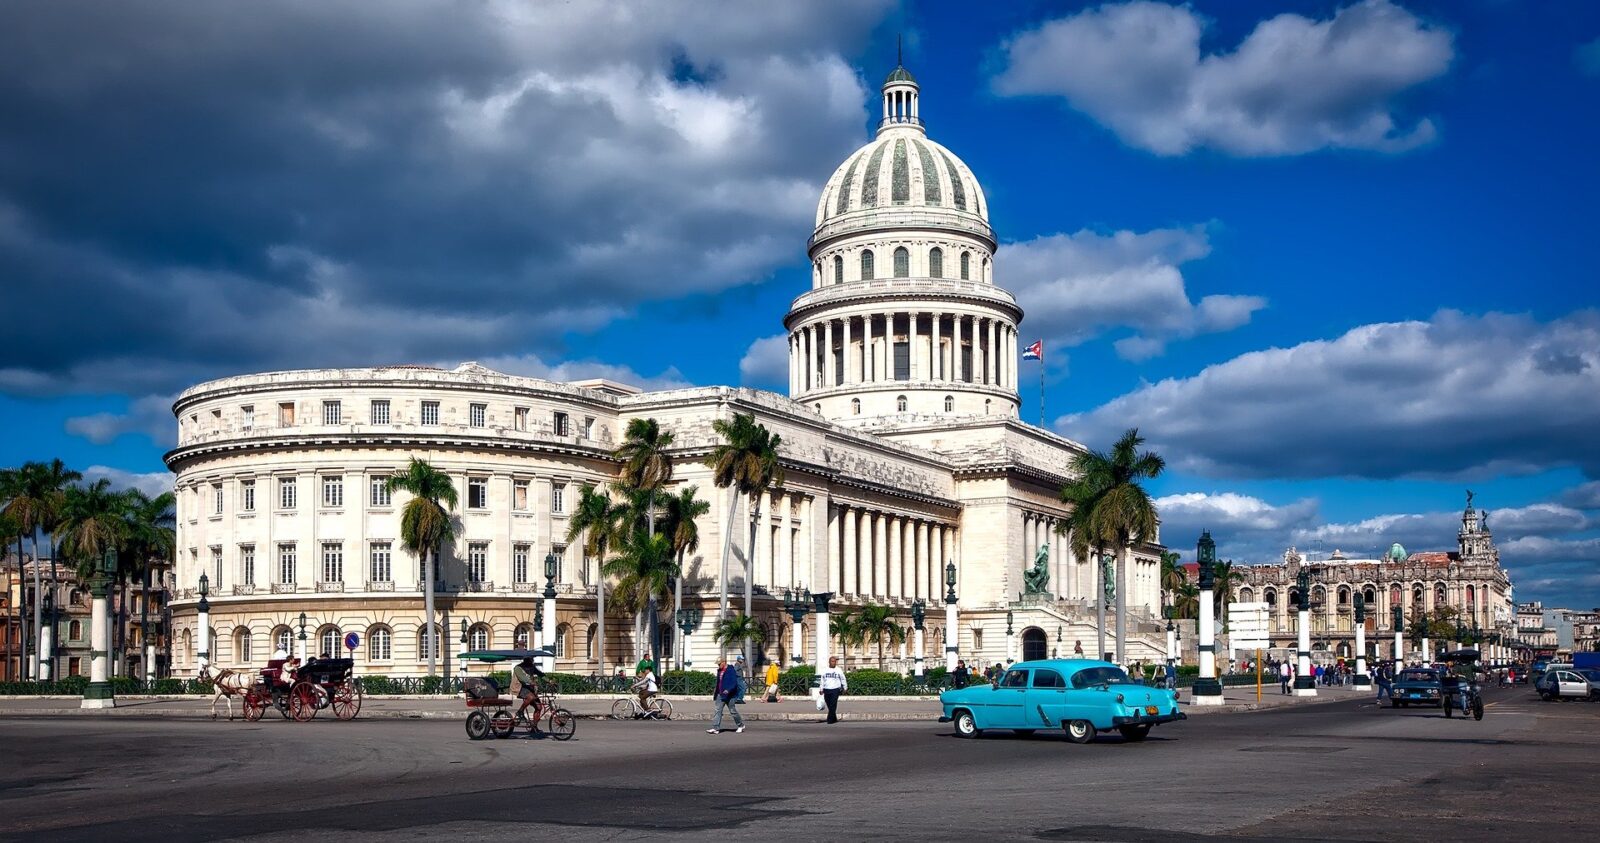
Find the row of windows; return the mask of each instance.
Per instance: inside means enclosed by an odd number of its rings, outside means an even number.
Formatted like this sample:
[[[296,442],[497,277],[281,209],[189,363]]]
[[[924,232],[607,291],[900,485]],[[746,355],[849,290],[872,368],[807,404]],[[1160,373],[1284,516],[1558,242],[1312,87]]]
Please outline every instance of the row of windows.
[[[899,278],[911,277],[910,250],[903,246],[894,248],[892,255],[892,277]],[[927,278],[946,278],[944,262],[945,254],[943,248],[931,247],[927,255]],[[862,250],[859,256],[859,280],[871,280],[877,277],[876,254],[871,248]],[[972,256],[969,251],[961,251],[957,259],[959,280],[970,280],[974,270]],[[843,256],[835,255],[832,259],[832,283],[839,284],[845,282],[845,261]],[[979,280],[987,280],[989,261],[985,257],[982,262],[982,275]],[[819,261],[816,267],[819,282],[824,265]]]
[[[342,508],[345,503],[345,477],[341,475],[323,475],[321,479],[321,508]],[[369,477],[369,506],[373,508],[390,508],[394,502],[386,474]],[[485,509],[489,507],[488,478],[472,477],[467,480],[466,505],[468,509]],[[298,477],[278,478],[277,500],[278,510],[296,510],[298,505]],[[513,511],[528,511],[531,505],[531,480],[517,479],[513,481],[511,502]],[[239,511],[249,513],[257,510],[256,480],[239,481]],[[222,483],[211,483],[212,515],[223,515],[225,501]],[[551,494],[551,513],[564,514],[565,484],[553,484]]]
[[[338,425],[357,422],[346,410],[345,403],[342,399],[326,399],[321,402],[321,423],[327,425]],[[393,423],[391,399],[371,399],[368,403],[368,422],[374,425],[388,425]],[[440,400],[422,400],[419,408],[418,423],[424,426],[440,425]],[[467,410],[468,427],[487,428],[489,421],[488,403],[469,403]],[[549,430],[556,436],[571,436],[573,422],[569,413],[562,411],[552,411]],[[287,401],[276,404],[277,427],[290,427],[296,424],[297,402]],[[518,431],[529,431],[532,407],[513,407],[511,429]],[[239,407],[242,426],[247,429],[257,426],[257,405],[250,404]],[[594,438],[598,420],[592,417],[584,417],[582,429],[584,438]],[[210,411],[215,426],[220,428],[222,424],[222,408],[215,408]],[[201,416],[195,412],[188,417],[191,427],[198,428]]]
[[[393,583],[395,545],[389,541],[373,541],[368,544],[367,581],[375,583]],[[343,583],[345,576],[345,553],[343,541],[320,542],[320,577],[315,581],[323,583]],[[276,584],[295,584],[298,580],[299,562],[298,545],[294,541],[276,544],[276,556],[272,582]],[[533,551],[531,543],[512,544],[511,564],[513,583],[535,583],[543,568],[532,563]],[[489,542],[469,542],[466,558],[467,579],[471,582],[485,582],[488,578]],[[256,583],[257,548],[252,544],[239,545],[238,566],[239,582],[249,584]],[[221,547],[212,547],[211,554],[210,580],[213,588],[221,588],[224,582],[224,569]],[[566,558],[566,545],[556,544],[551,551],[559,558]],[[423,566],[419,558],[416,581],[423,582]],[[434,572],[436,581],[442,576],[437,564]],[[198,550],[193,548],[190,555],[198,555]]]
[[[362,639],[363,656],[367,661],[386,662],[393,660],[394,633],[391,627],[378,623],[366,629]],[[307,635],[309,648],[314,648],[313,656],[338,657],[344,652],[344,630],[334,625],[326,625]],[[253,662],[264,655],[255,652],[256,638],[248,627],[238,627],[232,635],[236,661],[244,665]],[[298,633],[289,626],[278,626],[267,639],[275,650],[291,655],[297,652]],[[467,643],[470,649],[483,650],[495,646],[493,631],[488,625],[480,623],[469,626]],[[556,627],[555,641],[547,645],[560,659],[572,659],[572,626],[564,623]],[[435,623],[433,642],[427,642],[424,628],[417,631],[417,650],[419,660],[427,660],[428,643],[432,643],[434,658],[439,658],[443,630]],[[535,628],[530,622],[516,627],[512,635],[512,646],[517,649],[530,649],[535,636]],[[595,659],[594,644],[598,637],[598,625],[591,624],[588,629],[588,658]],[[667,631],[663,636],[663,643],[669,645],[673,636]],[[671,655],[670,647],[663,655]],[[185,646],[190,645],[186,634]]]
[[[896,399],[896,411],[905,413],[908,409],[908,397],[900,394]],[[946,395],[944,399],[943,406],[945,412],[953,412],[955,408],[955,397]],[[853,415],[860,415],[862,411],[862,402],[858,397],[851,400],[852,411]],[[985,416],[990,413],[992,403],[992,399],[985,399],[983,407]]]
[[[1353,592],[1347,587],[1339,587],[1336,593],[1339,606],[1349,605]],[[1403,603],[1403,591],[1398,585],[1390,588],[1389,600],[1392,606]],[[1443,585],[1437,585],[1434,590],[1435,603],[1448,603],[1447,591]],[[1376,605],[1377,593],[1376,589],[1369,587],[1363,593],[1363,599],[1368,606]],[[1419,605],[1424,601],[1425,589],[1421,586],[1417,586],[1412,589],[1412,602]],[[1473,586],[1468,586],[1464,594],[1466,604],[1475,604],[1477,595]],[[1270,605],[1276,605],[1277,591],[1269,588],[1264,591],[1264,600]],[[1254,592],[1247,587],[1239,591],[1240,600],[1248,602]],[[1313,599],[1320,601],[1326,591],[1320,586],[1312,588]],[[1288,594],[1291,603],[1298,602],[1298,590],[1289,588]]]

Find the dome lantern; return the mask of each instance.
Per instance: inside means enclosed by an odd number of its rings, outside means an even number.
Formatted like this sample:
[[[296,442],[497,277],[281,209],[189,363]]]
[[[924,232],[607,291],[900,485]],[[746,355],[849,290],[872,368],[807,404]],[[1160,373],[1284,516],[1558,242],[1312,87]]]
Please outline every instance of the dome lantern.
[[[890,72],[882,86],[883,117],[878,128],[879,135],[893,128],[908,128],[920,134],[925,134],[919,111],[919,98],[920,88],[911,73],[904,66],[897,39],[897,66]]]

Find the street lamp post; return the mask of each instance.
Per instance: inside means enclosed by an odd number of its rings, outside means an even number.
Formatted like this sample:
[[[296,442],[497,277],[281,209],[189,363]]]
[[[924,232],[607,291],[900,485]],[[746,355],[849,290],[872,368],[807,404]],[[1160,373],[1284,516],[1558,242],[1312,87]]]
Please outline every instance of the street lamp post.
[[[209,581],[207,573],[201,572],[198,583],[199,602],[197,606],[197,634],[199,638],[197,654],[197,668],[208,668],[211,655],[210,651],[211,635],[210,606],[208,601],[209,587]],[[302,626],[304,617],[302,613]]]
[[[675,620],[681,633],[681,650],[679,654],[679,662],[682,669],[688,670],[692,665],[691,633],[698,621],[699,611],[686,608],[681,608],[675,611]]]
[[[1006,616],[1006,657],[1008,665],[1015,661],[1013,617],[1013,612],[1008,609]]]
[[[1392,607],[1392,623],[1394,634],[1394,648],[1392,656],[1396,669],[1403,667],[1405,663],[1404,652],[1404,626],[1403,607],[1397,604]]]
[[[464,617],[460,622],[460,640],[461,650],[463,654],[470,650],[469,643],[469,628],[467,620]],[[464,658],[459,658],[459,671],[463,680],[466,678],[468,671],[468,659]]]
[[[804,661],[800,656],[803,646],[803,621],[810,610],[811,596],[807,589],[784,589],[784,609],[791,619],[791,642],[789,650],[789,666],[792,668]]]
[[[91,582],[92,605],[91,626],[91,680],[85,691],[81,704],[81,708],[94,709],[116,707],[113,689],[108,680],[109,653],[111,637],[109,623],[108,600],[111,578],[117,563],[116,550],[110,549],[102,556],[100,568]]]
[[[924,640],[925,612],[925,601],[918,599],[913,602],[912,609],[912,616],[914,631],[914,675],[920,682],[925,675]]]
[[[542,602],[535,604],[535,614],[533,622],[533,629],[527,648],[535,650],[542,649],[544,645],[543,636],[543,631],[544,609]],[[542,664],[542,657],[540,660]]]
[[[1172,612],[1169,606],[1166,628],[1166,661],[1168,665],[1172,665],[1176,663],[1177,656],[1176,649],[1176,626],[1171,616]]]
[[[1370,690],[1371,682],[1368,672],[1365,632],[1366,604],[1363,594],[1357,592],[1353,597],[1355,624],[1356,670],[1353,680],[1353,688],[1360,690]]]
[[[834,594],[825,592],[812,594],[813,610],[816,615],[816,631],[815,664],[819,672],[827,665],[829,657],[829,645],[831,633],[829,609],[829,602]]]
[[[40,631],[40,676],[41,680],[47,681],[53,678],[53,673],[55,650],[55,612],[53,591],[48,590],[44,593],[43,602],[43,624]]]
[[[307,636],[306,629],[308,618],[305,612],[299,613],[299,625],[297,649],[297,657],[302,665],[305,663],[307,655]]]
[[[958,651],[958,600],[955,589],[956,579],[956,565],[951,561],[946,564],[945,575],[947,590],[945,597],[946,607],[945,646],[945,661],[947,671],[955,671]]]
[[[545,557],[545,568],[546,584],[543,595],[541,634],[541,646],[551,652],[550,656],[545,657],[545,671],[552,672],[556,669],[554,648],[556,638],[557,594],[553,584],[558,572],[559,558],[552,552]],[[654,643],[657,623],[655,615],[655,599],[652,592],[650,607],[651,639]],[[658,654],[652,658],[653,663]]]
[[[1312,671],[1310,653],[1310,570],[1303,566],[1299,573],[1297,584],[1299,589],[1297,621],[1298,625],[1297,660],[1297,673],[1293,685],[1293,696],[1316,696],[1315,680]]]
[[[1203,531],[1197,546],[1197,558],[1199,570],[1199,671],[1191,693],[1193,705],[1220,705],[1223,701],[1221,684],[1218,680],[1216,671],[1214,582],[1216,557],[1216,545],[1208,531]]]

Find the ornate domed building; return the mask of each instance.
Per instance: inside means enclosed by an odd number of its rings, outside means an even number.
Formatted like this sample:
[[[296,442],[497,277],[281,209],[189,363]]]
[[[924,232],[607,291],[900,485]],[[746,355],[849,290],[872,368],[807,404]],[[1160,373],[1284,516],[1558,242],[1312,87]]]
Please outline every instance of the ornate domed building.
[[[663,620],[667,651],[676,663],[704,668],[716,657],[709,631],[724,593],[742,599],[749,579],[755,615],[768,630],[761,658],[808,663],[838,644],[819,632],[816,612],[792,626],[792,594],[807,590],[835,612],[873,604],[892,606],[908,626],[917,603],[927,608],[923,653],[933,666],[957,655],[975,664],[1094,650],[1095,560],[1074,557],[1058,533],[1070,511],[1057,497],[1078,444],[1017,419],[1018,326],[1024,313],[995,279],[995,239],[980,183],[956,155],[925,136],[917,82],[898,67],[882,86],[882,116],[875,139],[844,160],[823,188],[811,241],[812,287],[795,298],[786,317],[791,361],[789,396],[724,386],[647,393],[608,381],[561,383],[497,373],[480,366],[329,369],[244,375],[198,384],[175,400],[180,442],[165,458],[176,475],[179,507],[174,617],[176,669],[194,671],[202,654],[229,667],[258,663],[279,646],[295,649],[304,622],[308,650],[333,650],[354,631],[362,672],[412,676],[423,672],[424,589],[432,588],[446,656],[459,647],[550,646],[557,670],[585,674],[633,662],[643,644],[630,617],[601,610],[607,585],[568,527],[579,490],[617,479],[614,451],[631,419],[652,418],[673,435],[674,495],[690,489],[712,506],[699,522],[699,548],[684,559],[682,628]],[[383,483],[416,457],[450,475],[460,497],[458,537],[445,547],[431,587],[399,538],[402,493],[389,494]],[[703,459],[718,442],[713,423],[747,413],[780,437],[785,480],[756,506],[713,484]],[[1127,581],[1129,655],[1151,659],[1165,646],[1159,612],[1159,535],[1134,548]],[[199,629],[200,575],[207,575],[210,629]],[[891,667],[910,670],[916,657],[914,639],[893,655]],[[731,574],[722,580],[719,557],[726,534],[732,545]]]

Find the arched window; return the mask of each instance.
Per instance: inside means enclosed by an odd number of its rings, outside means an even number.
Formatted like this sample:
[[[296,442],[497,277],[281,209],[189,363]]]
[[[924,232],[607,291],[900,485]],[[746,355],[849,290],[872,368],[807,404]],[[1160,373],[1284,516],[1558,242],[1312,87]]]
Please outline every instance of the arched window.
[[[990,271],[990,262],[988,258],[985,258],[983,262],[983,272],[981,280],[986,283],[992,283],[992,279]]]
[[[909,265],[909,251],[904,247],[897,247],[893,253],[893,265],[894,277],[899,278],[909,277],[910,272]]]
[[[83,605],[83,595],[81,591],[77,589],[72,589],[69,594],[69,600],[70,604],[76,606]]]
[[[253,661],[252,643],[252,636],[249,628],[241,627],[236,630],[234,637],[235,664],[248,665]]]
[[[1288,596],[1289,605],[1291,609],[1298,610],[1300,601],[1300,595],[1298,589],[1290,589]]]
[[[515,649],[530,649],[533,638],[534,626],[530,623],[525,623],[517,626],[514,631],[514,640],[513,644]]]
[[[1244,587],[1239,590],[1238,595],[1238,600],[1241,602],[1254,602],[1254,593],[1252,589],[1248,587]]]
[[[1435,592],[1435,605],[1443,605],[1448,604],[1445,585],[1443,583],[1436,585]]]
[[[1400,586],[1396,585],[1391,587],[1390,599],[1391,605],[1402,605],[1403,601],[1402,596],[1402,591]]]
[[[969,280],[970,272],[970,252],[963,251],[960,256],[959,261],[959,272],[961,280]]]
[[[72,620],[69,624],[69,640],[80,640],[82,637],[82,622],[79,620]]]
[[[286,626],[279,626],[272,634],[272,639],[275,649],[289,655],[294,654],[292,631]]]
[[[181,639],[183,658],[185,662],[193,662],[193,649],[192,634],[190,630],[184,629]]]
[[[954,400],[953,396],[945,396],[944,401],[944,410],[951,413],[954,409]]]
[[[1372,587],[1367,587],[1364,592],[1364,601],[1368,610],[1375,610],[1377,605],[1376,593],[1376,589]]]
[[[1266,602],[1270,609],[1275,610],[1277,606],[1277,592],[1271,589],[1269,589],[1264,592],[1264,601]]]
[[[390,661],[392,657],[392,631],[386,626],[378,625],[369,629],[367,640],[367,657],[369,661]]]
[[[844,278],[844,262],[842,256],[835,255],[833,259],[833,280],[835,284],[839,284],[843,282]]]
[[[341,634],[339,628],[335,626],[326,626],[318,632],[319,656],[337,657],[341,646]]]
[[[426,638],[426,627],[419,627],[417,634],[417,651],[419,661],[426,662],[429,656]],[[440,651],[440,640],[442,636],[442,631],[436,623],[434,627],[435,631],[432,642],[433,657],[438,660]]]
[[[860,258],[861,266],[861,276],[862,280],[869,280],[874,278],[874,256],[872,251],[869,249],[863,251]]]
[[[901,395],[896,397],[896,408],[898,412],[904,412],[907,410],[908,402],[906,396]]]
[[[943,256],[942,249],[935,247],[930,250],[929,257],[929,276],[933,278],[942,278],[942,262]]]
[[[1422,585],[1417,585],[1413,587],[1412,594],[1412,601],[1415,606],[1420,609],[1424,600],[1424,591]]]
[[[860,399],[852,399],[851,404],[853,414],[858,415],[861,413],[861,403]]]
[[[473,650],[485,650],[489,648],[490,644],[490,632],[488,627],[483,624],[477,624],[469,628],[468,639],[469,648]]]
[[[1342,586],[1337,590],[1339,606],[1345,606],[1349,604],[1350,600],[1350,590],[1346,587]]]
[[[586,658],[591,661],[597,660],[598,648],[598,626],[595,624],[590,624],[587,631],[586,642]]]
[[[559,624],[556,629],[556,641],[551,649],[559,659],[568,659],[572,658],[571,648],[572,627],[568,624]]]

